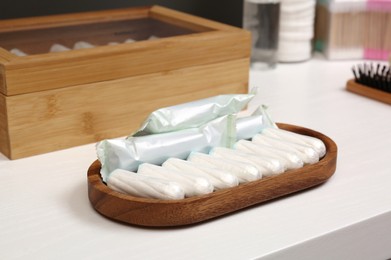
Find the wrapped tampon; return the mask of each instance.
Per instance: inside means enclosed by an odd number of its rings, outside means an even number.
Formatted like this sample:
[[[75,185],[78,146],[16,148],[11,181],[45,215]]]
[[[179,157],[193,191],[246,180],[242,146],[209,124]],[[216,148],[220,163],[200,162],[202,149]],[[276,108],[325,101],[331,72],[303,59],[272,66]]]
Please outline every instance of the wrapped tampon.
[[[171,158],[163,163],[162,167],[164,168],[176,170],[185,174],[191,173],[197,175],[199,175],[209,180],[216,190],[228,188],[233,187],[239,185],[239,181],[237,177],[232,174],[218,169],[207,167],[204,165],[188,161],[175,158]]]
[[[319,139],[317,138],[299,134],[288,131],[281,129],[269,128],[267,128],[262,131],[262,134],[280,139],[297,143],[310,146],[311,147],[318,153],[320,157],[323,157],[326,153],[326,147],[324,143]]]
[[[284,166],[286,170],[293,169],[301,168],[304,164],[300,157],[294,153],[281,149],[265,145],[252,143],[251,141],[241,140],[236,142],[234,146],[235,149],[246,152],[255,154],[259,156],[266,156],[275,158],[279,160]]]
[[[57,44],[53,44],[50,49],[49,52],[61,52],[68,51],[71,49],[61,44],[55,43]]]
[[[73,47],[74,50],[81,49],[86,49],[95,47],[96,46],[88,42],[83,41],[79,41],[75,43]]]
[[[244,108],[254,96],[253,94],[233,94],[229,95],[221,95],[203,99],[174,106],[159,109],[151,113],[143,123],[140,129],[135,132],[132,136],[138,136],[169,132],[190,128],[198,127],[218,117],[231,114],[236,114]]]
[[[261,178],[261,175],[258,170],[253,164],[249,163],[245,163],[238,161],[230,160],[222,158],[215,157],[208,154],[201,153],[197,152],[192,152],[188,158],[189,161],[207,166],[213,168],[223,170],[230,173],[234,175],[239,179],[239,183],[243,183],[256,180]]]
[[[263,105],[255,110],[250,116],[244,117],[238,117],[236,123],[236,128],[237,136],[236,140],[251,139],[255,135],[261,132],[266,128],[278,128],[267,112],[267,107]]]
[[[156,178],[151,177],[120,169],[116,169],[118,170],[113,171],[107,181],[108,187],[116,191],[138,197],[152,198],[166,200],[172,200],[183,199],[185,195],[183,188],[178,184],[174,182]]]
[[[280,161],[275,158],[264,156],[261,157],[251,153],[220,147],[215,147],[210,151],[210,155],[215,156],[220,158],[224,158],[236,161],[244,162],[245,163],[249,163],[255,166],[262,175],[267,177],[270,176],[277,175],[283,172],[284,168]]]
[[[125,40],[124,43],[132,43],[137,41],[131,38],[129,38]]]
[[[300,158],[305,164],[313,164],[319,161],[319,155],[314,149],[307,145],[300,144],[287,141],[260,134],[256,134],[252,139],[252,142],[256,144],[261,144],[270,146],[283,149],[293,153],[297,154]]]
[[[176,170],[164,168],[160,166],[152,165],[154,164],[145,163],[140,165],[137,173],[143,175],[175,182],[179,184],[183,188],[186,197],[189,197],[206,194],[213,192],[214,188],[212,184],[205,178],[188,172],[186,173],[180,172]]]
[[[27,54],[21,50],[17,48],[14,48],[10,50],[10,54],[11,53],[17,56],[25,56],[29,55]]]
[[[198,128],[185,129],[180,131],[144,136],[134,137],[130,137],[126,139],[115,139],[103,140],[97,144],[97,155],[102,165],[101,170],[102,179],[105,181],[110,172],[116,169],[124,169],[130,171],[136,171],[138,166],[142,163],[146,162],[159,165],[171,157],[175,158],[186,159],[192,151],[196,151],[208,153],[211,148],[217,146],[230,147],[236,135],[234,126],[235,122],[235,117],[230,115],[220,117],[209,122]]]

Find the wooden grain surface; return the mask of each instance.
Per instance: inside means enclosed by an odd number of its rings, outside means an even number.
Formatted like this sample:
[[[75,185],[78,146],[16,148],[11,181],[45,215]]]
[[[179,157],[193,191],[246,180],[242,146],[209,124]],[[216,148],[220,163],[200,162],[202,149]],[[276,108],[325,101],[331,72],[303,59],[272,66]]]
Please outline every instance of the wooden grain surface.
[[[327,153],[318,163],[311,165],[307,165],[300,169],[292,170],[280,175],[272,177],[264,178],[260,180],[247,183],[236,187],[218,191],[205,195],[173,201],[167,201],[154,199],[140,198],[116,192],[108,188],[102,181],[100,175],[100,162],[96,161],[91,165],[88,171],[88,194],[91,204],[98,212],[107,217],[115,220],[135,225],[161,227],[186,225],[200,222],[223,215],[282,196],[308,188],[322,183],[332,176],[336,169],[337,153],[337,146],[330,138],[318,132],[308,129],[286,124],[279,124],[279,127],[291,131],[320,138],[325,144],[327,149]]]
[[[351,92],[382,102],[387,104],[391,104],[391,93],[390,93],[373,88],[360,84],[356,83],[354,79],[352,79],[347,82],[346,89]]]
[[[6,88],[5,75],[4,67],[0,64],[0,94],[2,95],[6,92]]]
[[[247,93],[249,62],[248,58],[237,60],[173,70],[166,70],[162,72],[88,84],[73,87],[6,97],[7,102],[6,106],[9,132],[9,140],[11,151],[2,151],[9,157],[14,159],[71,147],[98,141],[105,138],[111,138],[128,135],[137,128],[149,113],[158,108],[176,104],[220,94],[241,93]],[[29,137],[27,142],[25,136]]]
[[[17,57],[13,54],[9,52],[3,48],[0,47],[0,62],[3,63],[7,63],[13,59]]]
[[[210,32],[162,39],[158,41],[138,42],[130,44],[124,44],[114,49],[109,46],[104,46],[86,50],[76,50],[68,53],[44,54],[35,56],[23,57],[5,65],[5,72],[8,89],[5,95],[14,95],[83,84],[158,72],[163,70],[168,71],[192,66],[196,66],[244,58],[249,56],[249,34],[239,38],[237,33]]]
[[[8,122],[6,106],[6,97],[2,94],[0,92],[0,152],[6,155],[10,155],[10,148],[8,128]]]
[[[20,18],[14,19],[0,20],[0,33],[7,32],[11,32],[24,30],[28,30],[57,27],[101,22],[118,20],[143,18],[147,17],[150,7],[131,7],[133,8],[128,8],[87,12],[64,14],[53,15],[34,17]]]
[[[76,42],[82,41],[87,42],[95,46],[107,46],[110,42],[123,43],[129,39],[136,41],[141,41],[148,40],[152,35],[159,38],[170,37],[195,33],[194,31],[158,21],[154,19],[143,18],[139,19],[116,20],[104,22],[85,24],[81,24],[57,28],[47,28],[35,30],[18,31],[2,33],[0,35],[0,46],[5,49],[9,50],[17,48],[30,55],[49,53],[53,44],[60,44],[72,50]]]
[[[164,71],[168,71],[193,66],[197,66],[239,59],[248,58],[250,54],[250,34],[242,30],[160,7],[155,6],[149,11],[152,18],[159,19],[173,25],[181,25],[202,32],[172,37],[168,37],[153,41],[143,41],[113,46],[100,46],[93,48],[57,53],[48,53],[18,57],[9,54],[3,55],[4,50],[0,48],[0,64],[3,68],[3,77],[6,83],[6,88],[0,88],[3,94],[10,96],[25,93],[29,93],[121,78]],[[36,52],[47,48],[55,41],[52,39],[40,44],[40,37],[50,37],[53,33],[43,33],[38,37],[31,36],[24,40],[16,30],[14,34],[8,30],[14,23],[16,29],[20,28],[29,29],[27,25],[23,28],[23,24],[30,20],[21,20],[0,23],[0,29],[10,37],[4,37],[5,44],[9,47],[13,44],[19,43]],[[87,17],[85,21],[115,22],[126,27],[126,21],[122,21],[125,17],[130,16],[131,10],[120,11],[117,12],[99,13]],[[102,35],[93,34],[84,28],[96,25],[86,24],[79,20],[83,17],[77,14],[73,24],[80,25],[82,29],[78,31],[71,37],[72,33],[67,34],[70,38],[62,43],[69,44],[82,36],[84,31],[87,36],[91,34],[89,40],[100,44],[103,40]],[[54,17],[39,18],[33,23],[32,28],[45,27],[50,22],[62,25],[70,16],[52,16]],[[145,9],[135,9],[136,17],[145,14]],[[109,30],[113,30],[112,26],[106,24]]]
[[[17,58],[16,56],[4,49],[0,47],[0,94],[2,93],[6,93],[7,91],[6,87],[5,72],[5,68],[4,66],[14,59]]]
[[[214,21],[203,18],[185,13],[177,11],[160,6],[153,6],[150,10],[150,17],[172,24],[190,29],[196,31],[208,31],[212,30],[225,31],[242,31],[242,29]]]

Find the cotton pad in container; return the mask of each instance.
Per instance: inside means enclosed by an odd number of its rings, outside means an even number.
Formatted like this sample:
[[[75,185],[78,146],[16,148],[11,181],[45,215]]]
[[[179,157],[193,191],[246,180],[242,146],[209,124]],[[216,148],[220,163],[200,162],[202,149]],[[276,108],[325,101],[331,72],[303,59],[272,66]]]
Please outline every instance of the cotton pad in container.
[[[237,186],[239,183],[238,178],[234,175],[218,169],[208,167],[203,165],[188,161],[175,158],[171,158],[163,163],[162,167],[164,168],[176,170],[185,174],[191,173],[197,175],[199,175],[209,180],[216,190],[218,190]]]
[[[311,45],[309,41],[305,39],[303,40],[281,40],[281,48],[279,51],[280,54],[285,55],[292,55],[298,53],[300,54],[305,53],[310,53],[311,51]]]
[[[298,20],[314,21],[315,15],[315,8],[311,8],[313,9],[301,10],[303,11],[287,12],[281,12],[280,14],[280,18],[282,22],[286,23],[290,22],[294,22]]]
[[[280,35],[289,34],[287,35],[291,34],[296,36],[301,35],[306,35],[313,36],[313,28],[314,24],[312,23],[301,23],[297,22],[295,23],[283,23],[280,27]],[[296,37],[295,40],[310,40],[310,38],[306,38],[304,37],[300,39],[299,37]],[[280,38],[283,40],[283,37]],[[294,51],[294,49],[291,50]]]
[[[319,157],[323,157],[326,153],[326,147],[324,143],[319,139],[314,137],[303,135],[295,133],[281,129],[265,128],[262,132],[263,135],[274,137],[283,140],[310,146],[311,147],[319,154]]]
[[[281,10],[282,13],[290,13],[301,12],[311,10],[313,10],[316,4],[316,1],[314,0],[307,0],[305,1],[282,1]]]
[[[137,173],[141,175],[148,176],[169,181],[177,182],[183,189],[186,197],[189,197],[206,194],[213,192],[214,188],[212,184],[205,178],[188,172],[180,172],[176,170],[164,168],[163,167],[147,163],[144,163],[139,166]]]
[[[277,159],[278,161],[284,165],[284,169],[288,170],[291,169],[295,169],[303,167],[304,163],[296,154],[282,149],[278,149],[270,146],[252,143],[251,141],[241,140],[236,142],[234,146],[235,149],[249,153],[253,153],[254,154],[261,157],[266,156]]]
[[[306,52],[288,53],[284,53],[280,52],[278,55],[278,58],[280,62],[295,62],[304,61],[310,59],[312,54],[310,53],[312,52]]]
[[[231,160],[238,161],[251,164],[255,166],[258,170],[262,176],[266,176],[266,177],[280,174],[284,171],[283,164],[275,158],[263,156],[262,157],[246,152],[220,147],[216,147],[211,150],[210,155]]]
[[[243,183],[256,180],[261,178],[260,174],[256,167],[250,163],[243,163],[239,161],[230,160],[222,158],[215,157],[208,154],[201,153],[197,152],[192,152],[189,156],[188,160],[192,162],[204,165],[214,169],[224,170],[234,175],[239,179],[239,183]]]
[[[174,182],[142,175],[124,170],[118,169],[113,171],[107,181],[107,186],[113,190],[126,194],[133,195],[131,196],[150,198],[166,200],[174,200],[183,199],[185,195],[183,188],[178,184]]]
[[[292,41],[299,41],[299,42],[307,40],[309,41],[313,38],[314,34],[312,30],[310,31],[306,30],[303,30],[299,31],[281,31],[279,34],[279,39],[284,42],[288,43]],[[302,48],[306,48],[308,47],[303,45],[304,47]]]
[[[266,145],[286,150],[293,153],[297,154],[300,158],[305,164],[313,164],[319,161],[319,155],[314,149],[309,146],[295,143],[288,141],[286,141],[268,136],[260,134],[256,134],[252,139],[252,143]]]

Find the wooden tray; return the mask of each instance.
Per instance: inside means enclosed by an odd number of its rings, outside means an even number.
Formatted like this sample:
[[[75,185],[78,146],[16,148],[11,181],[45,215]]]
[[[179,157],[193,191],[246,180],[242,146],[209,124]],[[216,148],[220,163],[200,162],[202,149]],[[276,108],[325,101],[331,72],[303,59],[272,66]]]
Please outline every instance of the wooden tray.
[[[318,163],[311,165],[307,165],[299,169],[287,171],[286,173],[273,177],[264,178],[256,181],[246,183],[239,186],[218,191],[205,195],[179,200],[167,201],[155,199],[141,198],[123,194],[112,190],[103,183],[100,174],[100,161],[95,161],[88,170],[88,193],[89,199],[93,207],[100,213],[109,218],[126,223],[144,226],[162,227],[187,225],[196,223],[234,212],[238,210],[317,185],[322,183],[332,176],[336,169],[337,155],[337,146],[330,138],[318,132],[305,128],[297,126],[285,124],[278,124],[280,128],[294,132],[319,138],[325,143],[327,149],[327,153]]]
[[[346,89],[351,92],[373,99],[380,101],[387,104],[391,104],[391,94],[387,92],[383,91],[373,88],[357,83],[356,83],[354,79],[352,79],[347,82]]]

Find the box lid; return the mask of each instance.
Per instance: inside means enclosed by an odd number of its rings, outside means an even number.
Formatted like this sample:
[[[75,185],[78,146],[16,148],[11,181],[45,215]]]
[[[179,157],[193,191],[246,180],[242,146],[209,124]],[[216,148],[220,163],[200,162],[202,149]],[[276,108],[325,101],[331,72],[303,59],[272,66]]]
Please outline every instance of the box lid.
[[[0,21],[0,92],[8,96],[20,94],[79,85],[151,73],[161,73],[175,69],[242,58],[249,56],[249,33],[241,29],[168,9],[160,6],[153,6],[93,12],[8,20]],[[63,50],[59,52],[48,52],[57,43],[57,51]],[[17,52],[15,48],[24,53]]]

